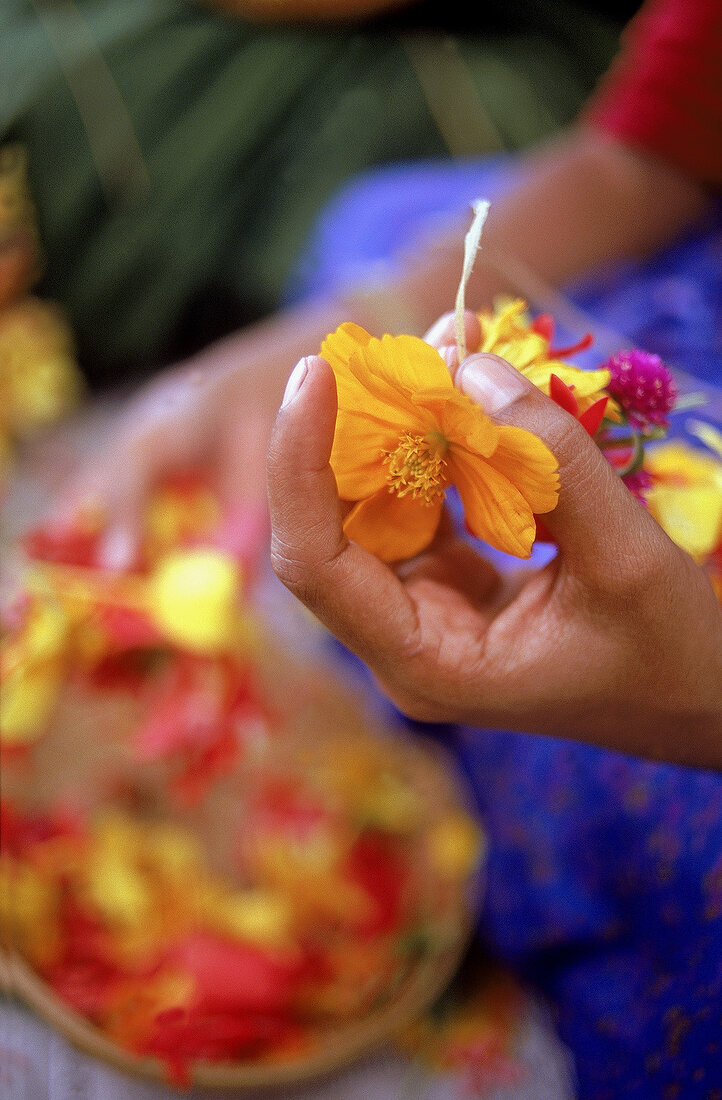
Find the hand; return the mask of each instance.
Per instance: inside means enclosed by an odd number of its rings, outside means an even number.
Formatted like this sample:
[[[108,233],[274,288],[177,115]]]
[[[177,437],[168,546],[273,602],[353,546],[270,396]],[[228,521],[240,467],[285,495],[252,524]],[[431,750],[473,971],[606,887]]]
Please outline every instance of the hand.
[[[148,499],[160,479],[179,470],[204,468],[223,501],[266,506],[265,468],[268,437],[287,377],[283,364],[293,361],[301,348],[317,344],[337,319],[334,311],[341,307],[335,304],[313,309],[309,307],[280,314],[230,336],[147,384],[122,407],[96,456],[87,461],[63,493],[56,509],[62,519],[71,518],[86,506],[100,505],[109,518],[101,552],[105,566],[121,570],[131,566],[137,557]]]
[[[86,506],[99,504],[107,514],[109,524],[100,554],[106,567],[120,569],[129,568],[137,558],[147,500],[160,479],[177,471],[202,467],[211,478],[223,502],[266,506],[266,455],[271,427],[283,392],[288,364],[308,346],[319,346],[324,337],[351,314],[368,324],[367,307],[354,301],[330,299],[306,304],[277,313],[224,339],[143,387],[119,413],[97,457],[87,462],[63,494],[56,510],[63,519],[71,518]]]
[[[458,367],[448,347],[444,353],[459,387],[501,423],[517,425],[540,435],[559,460],[561,487],[557,509],[543,518],[560,551],[546,567],[501,574],[446,522],[428,551],[391,569],[344,537],[342,525],[343,510],[329,463],[336,413],[335,381],[328,363],[313,355],[300,362],[292,374],[272,432],[268,461],[273,566],[280,579],[334,634],[371,667],[381,687],[402,711],[414,718],[564,736],[658,759],[717,768],[722,766],[722,612],[703,569],[673,543],[623,483],[578,422],[496,355],[471,355]],[[452,341],[444,322],[427,337],[442,345]]]

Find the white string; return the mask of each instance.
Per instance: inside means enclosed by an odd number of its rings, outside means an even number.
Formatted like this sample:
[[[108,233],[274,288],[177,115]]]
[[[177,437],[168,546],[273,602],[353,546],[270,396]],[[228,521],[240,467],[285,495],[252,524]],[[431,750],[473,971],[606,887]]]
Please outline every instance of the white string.
[[[490,204],[487,200],[476,199],[472,204],[474,215],[471,225],[465,237],[463,266],[461,278],[456,297],[455,314],[456,340],[458,349],[459,363],[466,357],[466,345],[464,320],[466,287],[472,271],[477,252],[480,246],[481,233],[488,213]]]

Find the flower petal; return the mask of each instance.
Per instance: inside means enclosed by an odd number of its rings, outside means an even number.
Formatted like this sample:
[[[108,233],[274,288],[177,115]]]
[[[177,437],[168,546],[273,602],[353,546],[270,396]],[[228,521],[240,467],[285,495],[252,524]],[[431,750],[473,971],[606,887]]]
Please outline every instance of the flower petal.
[[[348,538],[358,543],[383,561],[395,561],[411,557],[420,552],[431,542],[438,526],[442,511],[442,498],[433,504],[408,496],[401,498],[384,488],[372,496],[359,502],[344,522],[344,531]]]
[[[371,495],[387,483],[387,471],[383,464],[383,457],[386,452],[392,452],[398,444],[401,431],[397,426],[381,423],[360,411],[353,413],[338,414],[330,462],[336,479],[339,496],[345,500],[356,501]]]
[[[427,409],[424,397],[428,391],[450,395],[454,393],[453,383],[447,367],[438,352],[419,338],[408,336],[384,336],[381,340],[371,339],[366,346],[357,348],[350,357],[346,369],[340,369],[337,375],[339,409],[344,410],[361,410],[382,420],[395,424],[405,430],[427,432],[438,426],[432,413]],[[359,395],[358,386],[365,391],[365,395]]]
[[[521,428],[501,426],[499,430],[499,442],[496,450],[488,461],[511,481],[529,503],[535,515],[552,511],[557,503],[559,486],[558,465],[556,458],[546,445],[534,434]]]
[[[499,426],[493,422],[480,406],[458,390],[454,390],[452,395],[444,397],[438,412],[442,433],[449,443],[460,443],[469,451],[484,456],[492,455],[498,444]]]
[[[439,353],[419,338],[409,336],[374,338],[358,326],[346,322],[326,338],[321,347],[321,354],[331,365],[336,376],[339,410],[361,410],[381,420],[412,430],[418,423],[420,414],[411,397],[426,388],[454,388],[447,368]]]
[[[418,338],[385,336],[380,340],[371,337],[357,326],[348,324],[342,326],[324,342],[321,350],[331,364],[336,378],[338,398],[338,413],[331,461],[341,498],[349,500],[360,500],[373,494],[385,484],[384,453],[394,451],[403,432],[425,435],[439,428],[434,410],[426,407],[424,400],[416,400],[416,386],[423,388],[433,382],[434,394],[455,394],[447,367],[437,351]]]
[[[372,335],[361,327],[351,322],[341,324],[335,332],[328,334],[322,344],[320,352],[321,356],[326,359],[335,371],[337,366],[343,366],[347,364],[355,351],[366,346],[373,339]]]
[[[378,343],[378,372],[392,382],[397,382],[404,386],[411,395],[434,389],[453,391],[453,382],[447,366],[437,350],[418,337],[407,335],[393,336],[385,335],[378,341],[371,341],[366,350],[368,354],[375,353]]]
[[[536,362],[523,370],[525,377],[549,396],[552,373],[568,387],[572,390],[582,412],[583,399],[590,398],[594,401],[605,394],[605,389],[609,382],[610,374],[609,370],[584,370],[563,362],[550,359]]]
[[[450,455],[451,476],[457,487],[462,501],[469,530],[475,535],[497,549],[521,558],[529,558],[536,533],[536,525],[532,508],[520,491],[504,473],[492,466],[488,460],[459,449],[455,449]]]

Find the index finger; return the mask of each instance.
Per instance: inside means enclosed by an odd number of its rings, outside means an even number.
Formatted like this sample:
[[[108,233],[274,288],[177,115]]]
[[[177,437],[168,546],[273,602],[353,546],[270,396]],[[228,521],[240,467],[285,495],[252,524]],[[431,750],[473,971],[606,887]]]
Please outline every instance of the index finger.
[[[335,379],[329,363],[315,355],[300,361],[291,376],[271,434],[267,466],[269,503],[272,531],[271,562],[277,576],[344,644],[379,673],[418,649],[420,630],[415,607],[400,580],[390,568],[345,536],[335,478],[329,463],[337,410]]]

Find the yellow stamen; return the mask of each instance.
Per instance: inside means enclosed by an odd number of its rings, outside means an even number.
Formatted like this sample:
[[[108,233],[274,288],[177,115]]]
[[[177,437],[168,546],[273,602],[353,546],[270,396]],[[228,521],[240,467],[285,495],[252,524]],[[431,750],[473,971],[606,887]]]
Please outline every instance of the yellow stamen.
[[[389,470],[387,477],[389,490],[401,498],[408,495],[432,505],[437,498],[443,494],[446,484],[445,468],[446,462],[444,455],[448,445],[445,439],[437,433],[432,436],[422,436],[406,432],[402,435],[395,450],[384,452],[384,461]]]

